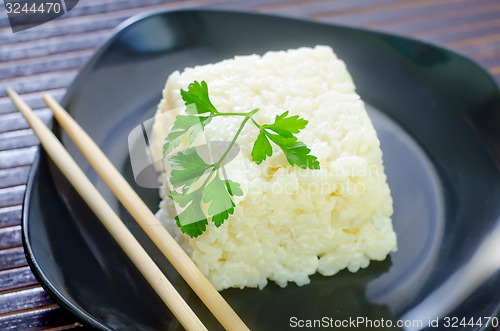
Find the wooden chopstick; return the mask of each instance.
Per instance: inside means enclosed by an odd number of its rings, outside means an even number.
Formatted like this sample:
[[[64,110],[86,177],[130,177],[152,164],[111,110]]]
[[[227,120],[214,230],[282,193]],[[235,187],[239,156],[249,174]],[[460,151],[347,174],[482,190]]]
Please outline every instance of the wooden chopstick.
[[[180,322],[188,330],[207,330],[205,327],[142,247],[86,176],[55,136],[24,102],[14,90],[7,88],[7,93],[17,108],[23,115],[39,139],[43,147],[54,162],[89,206],[117,242]]]
[[[96,144],[78,124],[50,95],[46,94],[42,98],[52,110],[56,119],[87,159],[94,169],[138,223],[162,252],[226,330],[250,330],[244,323],[210,282],[168,232],[110,161]]]

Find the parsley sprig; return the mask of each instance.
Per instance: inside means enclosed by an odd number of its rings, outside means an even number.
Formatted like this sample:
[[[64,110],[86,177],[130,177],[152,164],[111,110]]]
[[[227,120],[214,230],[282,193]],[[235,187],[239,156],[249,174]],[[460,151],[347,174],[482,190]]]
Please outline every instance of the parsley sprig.
[[[209,99],[208,88],[206,81],[199,83],[195,81],[189,85],[187,91],[181,89],[181,94],[186,106],[186,115],[177,115],[174,124],[163,145],[163,154],[166,158],[185,138],[192,144],[200,132],[211,122],[214,117],[225,116],[239,116],[244,118],[229,145],[220,158],[213,163],[206,163],[198,153],[196,147],[190,147],[171,156],[168,161],[172,168],[170,180],[172,187],[169,197],[184,210],[175,217],[177,224],[183,232],[192,237],[197,237],[205,231],[209,218],[218,227],[234,213],[235,204],[232,197],[244,195],[240,184],[229,179],[225,179],[222,165],[248,121],[252,123],[259,129],[259,134],[252,148],[251,155],[253,161],[260,164],[273,154],[272,142],[282,150],[291,166],[296,165],[303,169],[320,169],[320,164],[316,157],[310,154],[310,149],[302,142],[298,141],[295,135],[307,125],[308,121],[297,116],[290,116],[288,111],[276,116],[274,123],[261,125],[255,120],[254,115],[258,112],[259,107],[248,112],[238,112],[230,113],[218,111]]]

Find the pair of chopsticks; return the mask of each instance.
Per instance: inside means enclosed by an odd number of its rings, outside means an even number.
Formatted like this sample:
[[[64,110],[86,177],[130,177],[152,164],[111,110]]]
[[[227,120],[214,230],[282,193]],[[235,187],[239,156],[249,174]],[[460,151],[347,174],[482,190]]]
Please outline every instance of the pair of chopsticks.
[[[64,109],[50,96],[50,95],[44,94],[43,99],[53,112],[54,116],[61,126],[68,134],[106,184],[194,291],[226,330],[249,330],[239,317],[168,232],[95,143]],[[171,284],[165,276],[82,171],[50,129],[41,121],[13,89],[7,89],[7,93],[16,107],[23,115],[39,139],[43,148],[89,206],[121,247],[186,330],[206,330],[206,328]]]

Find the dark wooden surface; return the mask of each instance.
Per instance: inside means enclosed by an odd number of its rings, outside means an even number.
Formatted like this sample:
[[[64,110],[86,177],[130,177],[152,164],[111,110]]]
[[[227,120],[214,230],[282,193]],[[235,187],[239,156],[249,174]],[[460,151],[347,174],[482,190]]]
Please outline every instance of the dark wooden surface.
[[[29,269],[23,252],[20,223],[23,198],[30,166],[38,147],[38,142],[24,120],[5,96],[5,89],[9,86],[15,89],[46,123],[50,120],[51,114],[40,99],[43,92],[48,92],[57,99],[61,98],[81,67],[99,45],[119,23],[134,15],[145,11],[184,8],[200,6],[245,10],[305,18],[326,22],[338,23],[411,36],[449,47],[478,61],[499,81],[500,77],[500,0],[290,0],[143,0],[139,1],[115,0],[82,0],[73,10],[56,20],[22,32],[12,33],[3,3],[0,4],[0,330],[58,330],[78,328],[86,329],[70,314],[56,304],[42,289]]]

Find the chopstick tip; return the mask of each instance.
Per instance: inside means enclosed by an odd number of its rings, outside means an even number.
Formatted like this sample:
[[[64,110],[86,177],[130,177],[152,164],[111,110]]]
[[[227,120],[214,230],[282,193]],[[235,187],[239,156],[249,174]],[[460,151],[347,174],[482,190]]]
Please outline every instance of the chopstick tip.
[[[42,98],[47,104],[52,98],[50,95],[51,94],[45,93],[43,93]]]
[[[10,97],[13,97],[11,96],[16,95],[16,93],[11,87],[7,87],[6,90],[7,95]]]
[[[49,108],[54,112],[58,111],[58,107],[61,107],[57,101],[48,93],[44,93],[42,96],[42,98]]]

